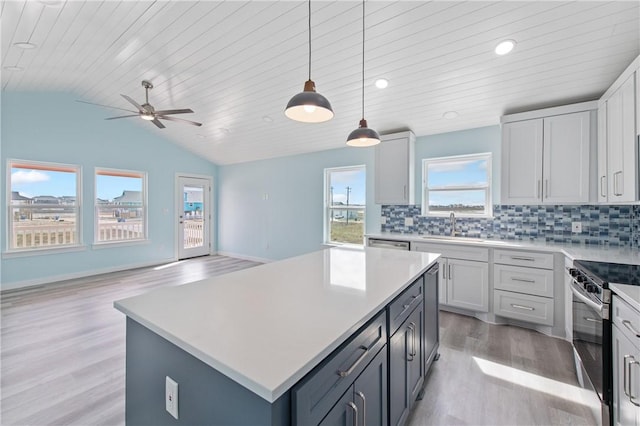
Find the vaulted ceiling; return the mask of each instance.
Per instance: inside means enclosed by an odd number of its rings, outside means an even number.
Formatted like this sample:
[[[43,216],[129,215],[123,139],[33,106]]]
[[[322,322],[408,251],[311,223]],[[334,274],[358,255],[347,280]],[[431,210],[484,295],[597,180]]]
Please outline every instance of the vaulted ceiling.
[[[150,102],[157,109],[190,108],[196,112],[179,117],[204,123],[201,128],[168,121],[164,130],[135,117],[127,118],[220,165],[342,147],[361,117],[362,3],[357,1],[311,1],[312,75],[318,90],[330,100],[336,115],[333,120],[316,125],[291,121],[282,113],[290,97],[301,91],[308,74],[308,8],[306,1],[87,1],[25,0],[1,2],[2,91],[69,91],[80,100],[127,109],[132,107],[119,94],[126,94],[142,104],[144,96],[141,80],[151,80]],[[381,132],[411,128],[418,136],[498,124],[502,114],[598,98],[640,51],[640,1],[591,2],[529,1],[480,2],[440,1],[366,1],[366,117],[371,127]],[[495,45],[507,38],[518,42],[512,53],[501,57],[494,53]],[[120,115],[123,111],[85,104],[103,112],[105,118]],[[372,83],[381,76],[389,81],[387,89],[377,89]],[[20,49],[15,43],[34,43],[34,49]],[[458,118],[444,119],[443,113],[456,110]]]

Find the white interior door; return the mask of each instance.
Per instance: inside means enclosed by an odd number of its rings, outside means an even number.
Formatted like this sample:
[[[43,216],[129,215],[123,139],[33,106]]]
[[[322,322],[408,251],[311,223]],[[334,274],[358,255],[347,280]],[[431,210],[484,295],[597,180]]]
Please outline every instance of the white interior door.
[[[206,255],[210,254],[211,247],[210,242],[211,230],[210,225],[212,217],[211,210],[211,179],[205,178],[182,176],[177,177],[178,184],[176,210],[178,217],[178,258],[182,259]]]

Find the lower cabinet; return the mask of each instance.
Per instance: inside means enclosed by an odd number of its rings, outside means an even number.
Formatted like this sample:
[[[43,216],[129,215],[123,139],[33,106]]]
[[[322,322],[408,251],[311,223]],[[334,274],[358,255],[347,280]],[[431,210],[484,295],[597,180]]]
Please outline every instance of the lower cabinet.
[[[640,426],[640,313],[615,294],[612,299],[612,308],[613,312],[612,319],[612,335],[613,417],[614,425],[625,426]]]
[[[446,259],[446,266],[441,263],[442,275],[446,278],[442,280],[441,289],[446,297],[443,303],[447,305],[472,310],[478,312],[489,312],[489,284],[488,263],[456,259]],[[442,302],[443,297],[441,294],[440,298]]]
[[[384,346],[378,354],[370,363],[330,411],[320,424],[324,426],[334,425],[338,426],[367,425],[387,425],[387,359],[387,350]]]
[[[424,305],[422,302],[389,339],[389,376],[390,380],[389,399],[390,425],[404,425],[424,382],[425,369],[424,354],[424,336],[423,332],[424,322]]]

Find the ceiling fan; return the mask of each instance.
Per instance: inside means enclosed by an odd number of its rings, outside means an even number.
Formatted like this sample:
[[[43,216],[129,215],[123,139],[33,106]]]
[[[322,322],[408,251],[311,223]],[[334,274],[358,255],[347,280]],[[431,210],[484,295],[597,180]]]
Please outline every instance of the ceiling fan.
[[[155,108],[149,103],[148,96],[149,90],[153,88],[153,84],[147,80],[143,80],[142,85],[145,89],[145,102],[141,105],[128,96],[123,94],[120,95],[138,109],[138,112],[121,108],[81,101],[80,102],[128,111],[135,114],[114,117],[106,118],[108,120],[132,117],[138,117],[151,122],[159,128],[165,128],[165,125],[159,120],[167,120],[177,122],[181,122],[197,126],[202,126],[202,123],[169,116],[171,114],[177,114],[192,113],[195,111],[188,109],[155,110]]]

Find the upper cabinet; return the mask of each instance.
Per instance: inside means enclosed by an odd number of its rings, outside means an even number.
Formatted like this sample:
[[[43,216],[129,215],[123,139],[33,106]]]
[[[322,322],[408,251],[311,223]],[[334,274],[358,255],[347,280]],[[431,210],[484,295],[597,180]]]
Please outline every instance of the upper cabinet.
[[[415,136],[410,130],[381,136],[381,143],[376,145],[375,158],[375,203],[380,204],[397,204],[401,205],[414,204],[414,185],[415,169],[414,158]]]
[[[502,204],[540,204],[583,203],[590,202],[592,190],[591,180],[592,158],[590,154],[596,140],[596,102],[586,102],[567,106],[510,115],[502,117],[502,163],[501,200]]]
[[[612,203],[621,202],[633,202],[639,200],[638,167],[638,142],[640,130],[640,114],[638,84],[638,70],[640,66],[640,56],[630,65],[604,94],[598,104],[599,121],[598,160],[598,201]]]

